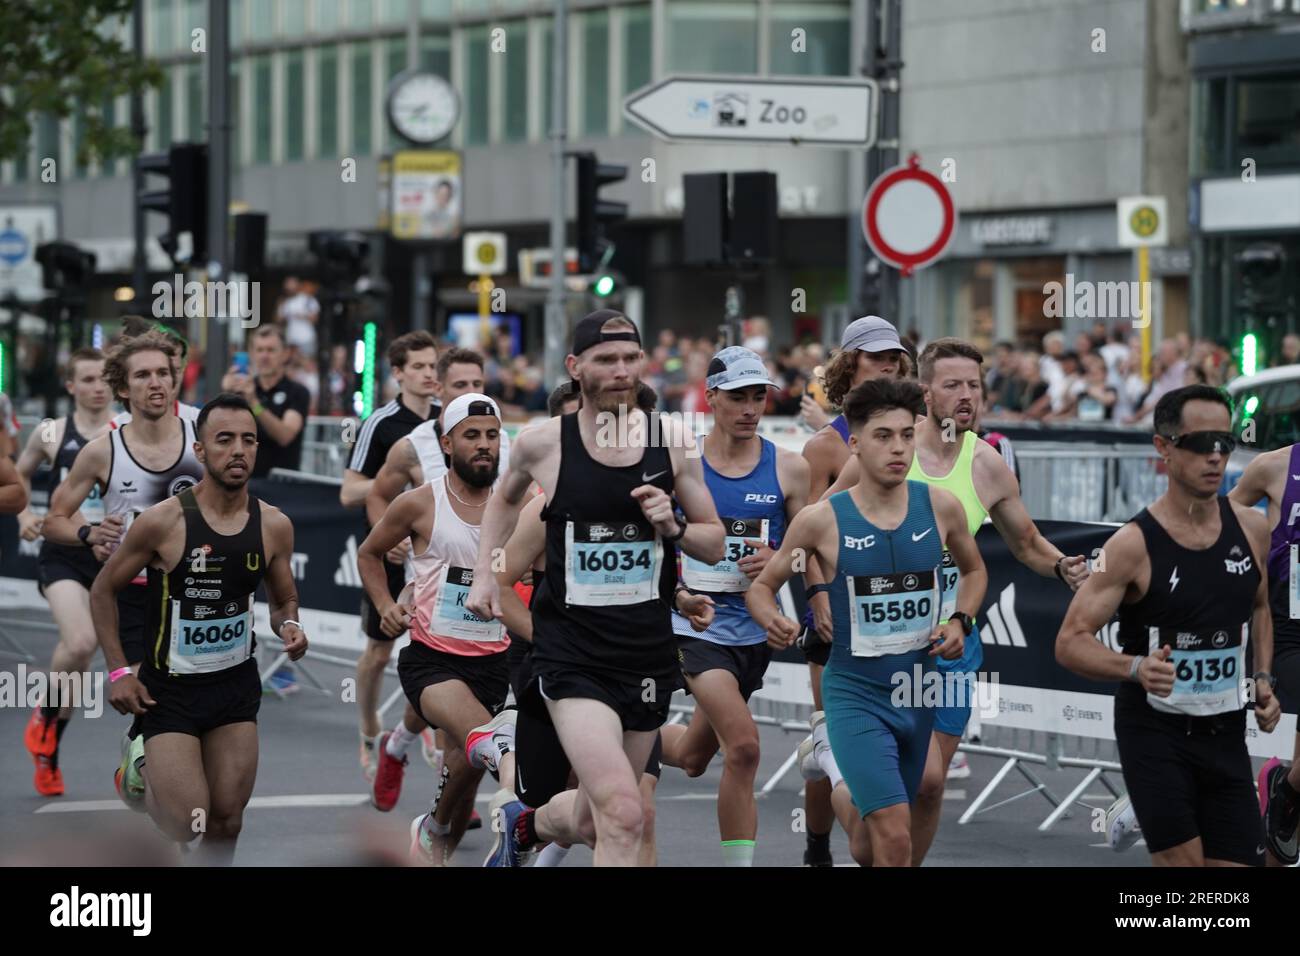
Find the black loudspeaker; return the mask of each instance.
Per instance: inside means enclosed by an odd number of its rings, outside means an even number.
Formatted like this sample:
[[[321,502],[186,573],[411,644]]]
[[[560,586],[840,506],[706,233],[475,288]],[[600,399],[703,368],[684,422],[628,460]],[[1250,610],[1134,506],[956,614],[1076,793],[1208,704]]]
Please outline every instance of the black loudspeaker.
[[[707,265],[726,262],[728,222],[727,195],[727,173],[722,173],[684,174],[684,207],[683,218],[684,240],[684,262],[689,265]]]
[[[268,215],[264,213],[241,213],[233,216],[234,230],[231,271],[256,278],[263,272],[264,264]]]
[[[768,172],[736,172],[733,177],[731,244],[732,260],[739,262],[770,262],[776,259],[778,242],[778,199],[776,174]]]

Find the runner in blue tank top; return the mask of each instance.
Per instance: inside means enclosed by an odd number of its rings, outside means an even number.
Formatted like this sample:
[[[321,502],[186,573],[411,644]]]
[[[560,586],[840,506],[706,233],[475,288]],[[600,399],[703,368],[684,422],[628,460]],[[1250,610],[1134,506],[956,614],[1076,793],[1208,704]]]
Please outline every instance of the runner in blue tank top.
[[[832,806],[850,836],[851,853],[860,864],[911,865],[911,805],[922,777],[936,705],[942,705],[944,693],[935,694],[935,657],[958,660],[988,579],[959,501],[948,492],[905,479],[914,453],[915,420],[923,406],[920,388],[909,382],[869,381],[853,389],[845,403],[853,453],[860,461],[861,478],[854,488],[806,508],[791,524],[781,548],[749,590],[746,604],[775,647],[789,646],[801,626],[779,612],[774,595],[807,558],[815,558],[829,577],[834,636],[822,688],[827,712],[814,714],[814,744],[800,762],[819,764],[832,781]],[[961,573],[955,611],[944,626],[938,626],[943,548],[951,553]]]
[[[713,624],[699,634],[686,613],[674,609],[673,624],[682,671],[697,706],[689,726],[668,725],[661,729],[664,764],[682,768],[691,777],[702,774],[721,745],[725,758],[717,803],[724,866],[752,866],[757,826],[754,781],[759,761],[759,734],[746,702],[761,685],[771,654],[765,629],[752,621],[743,595],[780,545],[787,523],[806,503],[809,481],[808,463],[796,453],[780,449],[756,434],[772,383],[760,357],[749,349],[731,346],[717,353],[708,368],[706,397],[714,415],[714,430],[703,440],[703,474],[726,533],[724,561],[711,565],[682,554],[679,588],[714,606]]]

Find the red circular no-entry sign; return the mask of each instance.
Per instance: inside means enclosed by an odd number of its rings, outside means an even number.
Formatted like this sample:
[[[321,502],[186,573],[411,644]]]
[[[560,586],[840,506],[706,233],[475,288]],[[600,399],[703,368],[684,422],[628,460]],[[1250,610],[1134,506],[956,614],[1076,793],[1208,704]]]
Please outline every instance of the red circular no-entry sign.
[[[877,258],[899,269],[904,276],[940,258],[954,235],[957,217],[951,194],[939,178],[920,167],[920,158],[913,153],[906,163],[885,172],[872,183],[864,200],[863,219],[864,236]]]

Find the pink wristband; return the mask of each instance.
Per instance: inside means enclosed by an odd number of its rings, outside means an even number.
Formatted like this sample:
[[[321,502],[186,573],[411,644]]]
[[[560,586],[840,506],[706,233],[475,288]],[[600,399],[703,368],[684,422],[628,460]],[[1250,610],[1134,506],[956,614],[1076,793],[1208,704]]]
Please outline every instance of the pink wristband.
[[[131,673],[130,666],[126,667],[123,667],[110,672],[109,677],[110,683],[116,682],[117,680],[126,675]]]

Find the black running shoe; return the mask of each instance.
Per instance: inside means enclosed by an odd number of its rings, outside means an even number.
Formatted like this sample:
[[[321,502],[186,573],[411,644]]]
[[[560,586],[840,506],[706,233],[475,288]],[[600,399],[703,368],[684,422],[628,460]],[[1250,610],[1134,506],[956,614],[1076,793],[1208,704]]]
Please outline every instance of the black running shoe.
[[[830,850],[829,833],[821,840],[808,839],[803,858],[803,867],[833,867],[834,863]]]
[[[1267,778],[1268,796],[1268,806],[1265,818],[1267,843],[1270,851],[1279,861],[1288,866],[1294,866],[1300,858],[1297,836],[1298,826],[1300,822],[1300,801],[1288,805],[1281,793],[1281,787],[1289,768],[1279,764],[1271,768]]]

